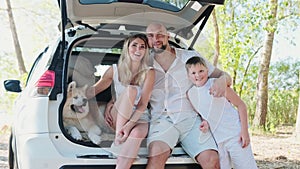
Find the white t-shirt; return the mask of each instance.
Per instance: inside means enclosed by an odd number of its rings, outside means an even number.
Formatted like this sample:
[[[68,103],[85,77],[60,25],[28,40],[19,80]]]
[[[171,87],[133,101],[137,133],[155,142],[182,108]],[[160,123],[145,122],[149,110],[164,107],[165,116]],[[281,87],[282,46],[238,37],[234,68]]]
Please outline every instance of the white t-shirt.
[[[188,91],[188,95],[196,110],[200,113],[203,118],[207,120],[210,126],[212,132],[217,142],[220,143],[238,135],[241,130],[241,126],[238,112],[230,102],[224,97],[213,97],[209,92],[210,87],[213,85],[214,79],[210,77],[205,85],[200,87],[194,86]]]
[[[174,123],[178,122],[186,118],[194,116],[194,112],[186,96],[186,91],[193,85],[188,78],[187,73],[185,66],[186,61],[190,58],[194,56],[199,56],[201,57],[199,53],[195,51],[175,48],[176,57],[174,61],[166,73],[161,66],[153,58],[153,66],[155,70],[155,82],[154,86],[150,100],[151,108],[151,114],[153,119],[157,118],[163,114],[167,114],[171,118]],[[208,67],[209,75],[214,71],[215,67],[204,58]]]
[[[124,86],[119,80],[119,78],[117,66],[116,64],[111,65],[113,66],[113,77],[114,87],[116,94],[116,100],[117,100],[119,96],[123,93],[124,89],[128,86]],[[140,86],[135,85],[136,88],[138,93],[137,94],[134,105],[137,105],[141,97],[141,90],[142,90]]]

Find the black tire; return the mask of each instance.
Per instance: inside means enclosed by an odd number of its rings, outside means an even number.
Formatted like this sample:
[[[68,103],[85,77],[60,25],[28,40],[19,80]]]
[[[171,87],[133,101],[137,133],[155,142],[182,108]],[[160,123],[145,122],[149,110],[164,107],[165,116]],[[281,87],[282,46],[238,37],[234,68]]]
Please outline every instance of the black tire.
[[[8,159],[9,169],[18,169],[18,167],[15,158],[16,160],[14,152],[12,147],[14,147],[11,145],[15,144],[13,142],[13,136],[11,133],[9,140],[9,146]]]

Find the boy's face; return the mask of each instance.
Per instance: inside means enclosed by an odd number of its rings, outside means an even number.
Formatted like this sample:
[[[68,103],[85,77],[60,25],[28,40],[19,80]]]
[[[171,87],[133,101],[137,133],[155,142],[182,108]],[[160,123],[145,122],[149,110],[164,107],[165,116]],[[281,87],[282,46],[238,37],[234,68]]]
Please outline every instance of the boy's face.
[[[208,78],[208,70],[205,66],[198,64],[194,65],[191,65],[190,69],[189,67],[188,70],[188,76],[190,80],[191,80],[193,84],[199,87],[199,86],[203,86],[206,82]]]

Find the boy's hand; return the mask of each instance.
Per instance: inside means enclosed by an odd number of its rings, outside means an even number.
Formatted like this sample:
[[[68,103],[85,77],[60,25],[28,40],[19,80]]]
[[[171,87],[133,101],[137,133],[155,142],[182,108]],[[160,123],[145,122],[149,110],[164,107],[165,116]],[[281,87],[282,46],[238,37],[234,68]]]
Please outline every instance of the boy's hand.
[[[203,120],[200,125],[199,129],[204,133],[206,133],[208,131],[209,127],[208,122],[205,120]]]
[[[247,147],[250,143],[250,137],[248,131],[241,131],[240,138],[240,140],[242,148],[243,148]]]

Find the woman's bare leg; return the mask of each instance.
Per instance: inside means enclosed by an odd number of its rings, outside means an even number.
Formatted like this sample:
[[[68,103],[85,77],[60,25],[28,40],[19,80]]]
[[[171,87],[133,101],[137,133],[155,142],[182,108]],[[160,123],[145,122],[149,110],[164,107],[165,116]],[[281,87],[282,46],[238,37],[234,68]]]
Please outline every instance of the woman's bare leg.
[[[118,136],[119,132],[121,129],[128,121],[132,115],[133,111],[134,103],[138,92],[136,88],[132,86],[128,86],[125,90],[117,100],[114,107],[114,111],[117,113],[116,120],[116,139]],[[116,145],[120,144],[119,142],[115,142]],[[117,139],[114,140],[117,141]]]
[[[132,129],[127,139],[122,145],[122,151],[121,149],[119,156],[118,154],[116,169],[129,169],[136,158],[141,144],[143,140],[146,136],[148,131],[148,123],[139,123]]]

